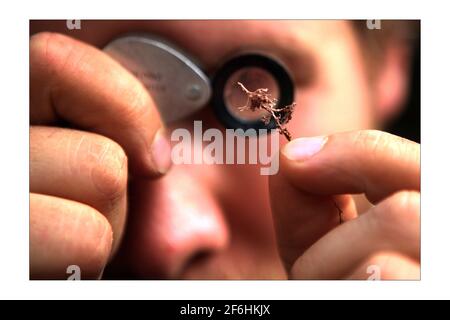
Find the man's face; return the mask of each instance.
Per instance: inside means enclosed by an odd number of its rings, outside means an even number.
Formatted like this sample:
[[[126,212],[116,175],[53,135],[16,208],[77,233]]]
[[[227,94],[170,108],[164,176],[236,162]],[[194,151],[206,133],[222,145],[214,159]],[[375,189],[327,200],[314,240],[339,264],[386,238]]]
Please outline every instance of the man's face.
[[[176,165],[163,177],[155,181],[135,176],[130,178],[128,224],[123,242],[115,259],[106,274],[118,274],[140,278],[243,279],[286,278],[285,272],[277,254],[271,214],[267,176],[261,176],[258,165]],[[93,22],[85,21],[78,35],[80,39],[100,47],[123,33],[136,31],[147,32],[167,39],[197,59],[207,74],[214,72],[228,57],[246,50],[264,52],[276,57],[287,67],[294,80],[296,108],[292,120],[287,126],[293,137],[324,135],[334,132],[368,128],[373,127],[372,98],[360,45],[350,24],[344,21],[175,21]],[[190,129],[194,120],[202,120],[204,128],[213,127],[225,130],[208,107],[185,121],[167,129],[169,133],[173,128],[182,126]],[[280,136],[280,142],[284,144],[284,138]]]

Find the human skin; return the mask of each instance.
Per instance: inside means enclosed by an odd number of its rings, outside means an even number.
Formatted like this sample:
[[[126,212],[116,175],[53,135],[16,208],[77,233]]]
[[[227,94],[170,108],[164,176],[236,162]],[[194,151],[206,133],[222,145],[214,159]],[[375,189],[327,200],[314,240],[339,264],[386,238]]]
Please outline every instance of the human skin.
[[[419,145],[379,131],[367,131],[378,127],[388,114],[394,114],[403,101],[407,73],[395,48],[386,53],[385,63],[370,82],[362,49],[350,24],[344,21],[82,21],[82,30],[68,31],[63,21],[31,22],[30,57],[30,269],[31,278],[65,278],[68,264],[80,264],[83,278],[99,278],[107,264],[106,275],[112,277],[155,279],[270,279],[299,278],[316,279],[367,278],[367,265],[381,265],[383,278],[409,279],[419,277],[420,265],[419,199],[420,195]],[[152,145],[162,125],[154,102],[138,80],[98,49],[117,36],[132,31],[146,31],[166,38],[196,58],[207,73],[213,73],[227,57],[243,50],[266,51],[283,61],[291,73],[296,85],[295,99],[297,106],[288,128],[294,137],[327,136],[324,143],[316,139],[309,142],[294,140],[280,152],[280,173],[272,177],[261,176],[257,165],[170,165],[168,159],[169,148],[162,140]],[[204,127],[223,128],[208,107],[190,118],[164,130],[166,134],[176,127],[191,128],[193,120],[202,120]],[[365,194],[375,207],[363,201],[356,202],[349,194]],[[343,209],[346,222],[340,226],[334,201]],[[60,32],[83,40],[78,40],[42,30]],[[305,160],[305,153],[310,154],[322,146],[316,155]]]

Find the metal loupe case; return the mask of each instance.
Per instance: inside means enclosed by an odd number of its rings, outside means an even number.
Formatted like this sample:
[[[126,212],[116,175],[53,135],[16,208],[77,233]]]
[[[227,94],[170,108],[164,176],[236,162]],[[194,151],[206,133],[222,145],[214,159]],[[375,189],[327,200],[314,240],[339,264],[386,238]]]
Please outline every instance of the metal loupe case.
[[[149,91],[164,122],[169,123],[182,119],[194,113],[207,105],[211,96],[211,86],[208,78],[197,65],[180,50],[160,39],[146,34],[135,34],[120,37],[110,42],[103,50],[137,77]]]

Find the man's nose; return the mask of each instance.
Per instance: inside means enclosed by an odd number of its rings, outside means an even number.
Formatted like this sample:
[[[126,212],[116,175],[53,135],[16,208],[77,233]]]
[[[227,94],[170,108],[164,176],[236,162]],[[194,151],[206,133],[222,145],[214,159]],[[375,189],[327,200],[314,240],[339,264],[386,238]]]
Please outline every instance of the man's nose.
[[[176,278],[190,268],[192,262],[199,256],[212,256],[226,247],[228,242],[228,232],[223,213],[210,189],[194,176],[196,171],[182,166],[175,166],[166,176],[157,180],[136,180],[131,183],[128,237],[131,262],[133,271],[137,276],[145,278]]]

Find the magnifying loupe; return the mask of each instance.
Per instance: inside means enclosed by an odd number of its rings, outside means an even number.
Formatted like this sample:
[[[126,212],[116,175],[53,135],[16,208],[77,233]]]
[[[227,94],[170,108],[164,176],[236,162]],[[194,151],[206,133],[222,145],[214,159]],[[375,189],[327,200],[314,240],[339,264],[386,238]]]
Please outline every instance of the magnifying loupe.
[[[293,103],[294,90],[293,83],[289,74],[282,64],[275,59],[266,55],[254,53],[236,56],[225,63],[214,76],[213,81],[213,93],[212,102],[215,112],[227,128],[231,128],[236,129],[240,128],[246,130],[251,128],[256,129],[272,129],[276,128],[275,122],[273,118],[266,126],[261,119],[267,112],[263,110],[253,111],[248,110],[244,111],[239,110],[241,107],[246,105],[248,97],[237,84],[239,82],[245,85],[248,90],[253,91],[262,88],[267,88],[272,98],[278,99],[277,106],[285,106]]]
[[[276,127],[273,120],[267,125],[260,120],[264,115],[264,111],[240,111],[239,108],[246,105],[247,96],[236,83],[242,82],[248,90],[253,91],[260,88],[267,88],[272,98],[277,98],[279,107],[293,103],[294,88],[290,75],[280,62],[268,55],[257,53],[244,53],[230,58],[216,71],[211,80],[198,66],[193,59],[184,53],[180,49],[164,40],[147,34],[137,34],[119,37],[105,46],[104,51],[135,75],[147,89],[153,98],[163,120],[167,124],[183,119],[205,107],[211,102],[218,118],[227,128],[238,129],[272,129]]]

